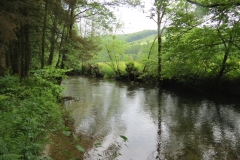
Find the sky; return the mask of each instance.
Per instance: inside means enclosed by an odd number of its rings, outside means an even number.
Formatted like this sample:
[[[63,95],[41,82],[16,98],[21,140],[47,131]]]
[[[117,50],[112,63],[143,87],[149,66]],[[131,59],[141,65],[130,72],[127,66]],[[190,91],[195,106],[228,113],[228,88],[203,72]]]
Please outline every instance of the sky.
[[[130,8],[120,8],[118,12],[116,12],[116,16],[124,23],[123,29],[122,27],[120,32],[122,33],[124,32],[125,34],[130,33],[136,32],[144,30],[156,30],[157,28],[157,24],[153,20],[146,16],[150,15],[149,14],[148,10],[151,8],[151,0],[141,0],[145,2],[145,6],[144,13],[138,9]]]

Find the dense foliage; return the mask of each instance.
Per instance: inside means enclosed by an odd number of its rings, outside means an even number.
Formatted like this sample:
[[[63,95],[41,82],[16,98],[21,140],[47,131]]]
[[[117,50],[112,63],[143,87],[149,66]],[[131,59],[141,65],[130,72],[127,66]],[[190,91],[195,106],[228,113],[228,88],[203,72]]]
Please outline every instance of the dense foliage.
[[[47,142],[47,138],[49,135],[51,133],[62,128],[61,114],[59,107],[57,103],[57,98],[60,92],[61,92],[61,88],[52,77],[54,74],[51,70],[47,69],[43,69],[45,70],[40,70],[28,79],[23,79],[20,81],[18,77],[14,76],[8,76],[0,78],[0,116],[1,120],[0,125],[0,159],[12,159],[10,160],[19,159],[41,159],[43,149]],[[55,74],[59,76],[63,73],[61,70],[57,71],[56,69]]]

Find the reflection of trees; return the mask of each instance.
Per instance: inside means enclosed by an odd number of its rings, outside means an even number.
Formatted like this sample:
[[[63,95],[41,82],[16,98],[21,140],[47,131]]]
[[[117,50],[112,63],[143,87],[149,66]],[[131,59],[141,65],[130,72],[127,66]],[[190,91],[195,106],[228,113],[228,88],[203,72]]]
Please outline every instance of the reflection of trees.
[[[72,113],[75,120],[76,130],[93,138],[98,142],[103,142],[104,148],[111,148],[113,149],[107,149],[107,151],[114,151],[114,145],[108,140],[111,139],[115,140],[120,135],[124,135],[126,128],[125,124],[122,122],[121,117],[123,110],[123,105],[122,96],[127,94],[126,87],[119,87],[113,83],[101,82],[100,85],[98,79],[91,79],[83,78],[78,81],[70,80],[76,82],[71,84],[70,83],[66,84],[67,90],[64,94],[66,94],[79,97],[80,101],[75,102],[71,104],[71,108],[75,108]],[[107,141],[104,145],[104,140]],[[103,149],[102,147],[99,151]]]
[[[143,95],[142,99],[144,99],[144,102],[143,109],[146,113],[150,115],[150,117],[154,120],[152,121],[158,123],[158,117],[159,105],[160,105],[158,101],[159,100],[158,91],[155,89],[144,89]]]
[[[238,152],[240,148],[240,136],[239,115],[232,106],[223,106],[219,104],[215,104],[215,107],[217,118],[216,124],[213,125],[214,145],[214,150],[216,154],[215,157],[218,159],[222,158],[220,157],[225,157],[225,159],[238,159],[240,158],[240,154]]]
[[[157,89],[142,88],[140,89],[133,85],[129,86],[121,85],[116,82],[110,83],[100,82],[99,85],[92,86],[91,83],[99,84],[93,80],[89,82],[84,79],[80,88],[76,86],[78,82],[73,80],[74,84],[66,84],[68,88],[67,94],[71,96],[78,95],[81,100],[73,103],[75,109],[73,113],[77,126],[83,131],[98,139],[99,141],[103,140],[113,139],[121,134],[124,134],[126,127],[121,118],[123,112],[125,108],[124,106],[130,102],[141,106],[141,110],[151,118],[153,123],[158,127],[158,133],[156,149],[149,159],[181,159],[185,160],[190,159],[224,159],[240,159],[240,130],[240,113],[231,105],[224,105],[200,98],[193,97],[188,94],[178,94],[167,91],[162,91],[158,94]],[[107,146],[104,146],[109,155],[113,155],[117,149],[110,141]]]
[[[73,112],[75,114],[82,117],[80,121],[79,120],[80,126],[78,127],[82,129],[86,129],[85,133],[92,133],[91,137],[92,136],[98,138],[96,137],[102,138],[106,135],[113,130],[118,133],[123,133],[121,132],[125,130],[125,127],[120,118],[121,116],[122,111],[121,104],[121,99],[120,97],[124,91],[124,89],[121,89],[117,87],[106,83],[105,85],[104,83],[99,86],[98,87],[89,85],[85,86],[84,90],[88,96],[85,100],[89,102],[84,107],[81,103],[79,109]]]
[[[240,120],[239,118],[240,114],[231,106],[217,104],[211,101],[199,99],[199,98],[180,96],[164,91],[159,94],[158,103],[160,105],[151,106],[152,102],[154,98],[149,98],[149,91],[146,91],[145,102],[146,104],[144,110],[149,113],[154,121],[157,119],[158,130],[157,149],[156,153],[148,157],[153,157],[156,159],[181,159],[185,160],[192,159],[223,159],[224,156],[227,159],[239,159],[240,155],[238,151],[240,148]],[[156,106],[158,106],[158,110],[156,110]],[[155,116],[157,112],[159,116]]]
[[[171,137],[175,134],[178,142],[182,143],[182,147],[180,148],[175,147],[175,145],[168,147],[171,148],[176,148],[173,150],[178,151],[176,156],[180,159],[209,159],[213,158],[221,159],[221,157],[228,157],[228,159],[232,159],[237,157],[233,157],[232,153],[238,151],[233,147],[228,146],[228,144],[234,143],[234,139],[230,140],[226,140],[226,137],[224,137],[224,132],[228,132],[228,127],[233,125],[237,128],[234,129],[235,133],[239,127],[236,127],[235,121],[229,121],[228,117],[235,116],[231,115],[221,116],[221,109],[213,108],[216,106],[213,102],[205,101],[196,101],[189,99],[188,100],[179,98],[174,108],[178,110],[172,113],[171,117],[173,117],[177,125],[176,125],[171,128],[171,123],[169,126],[171,133]],[[214,132],[216,135],[216,128],[220,128],[220,134],[218,134],[218,138],[222,139],[224,141],[218,141],[214,136]],[[231,111],[225,106],[224,108],[222,105],[222,109],[226,110],[225,113]],[[170,156],[172,151],[166,154]],[[163,114],[164,117],[169,114]],[[226,146],[229,149],[226,152]],[[169,138],[171,142],[172,138]]]
[[[157,106],[158,108],[158,129],[157,134],[158,132],[157,145],[157,154],[156,159],[161,159],[159,160],[163,159],[161,152],[162,150],[161,146],[162,140],[161,141],[162,129],[162,119],[161,121],[162,116],[161,107],[162,109],[161,104],[161,99],[162,101],[161,94],[162,94],[159,90],[158,95],[158,102],[157,100],[158,104]]]

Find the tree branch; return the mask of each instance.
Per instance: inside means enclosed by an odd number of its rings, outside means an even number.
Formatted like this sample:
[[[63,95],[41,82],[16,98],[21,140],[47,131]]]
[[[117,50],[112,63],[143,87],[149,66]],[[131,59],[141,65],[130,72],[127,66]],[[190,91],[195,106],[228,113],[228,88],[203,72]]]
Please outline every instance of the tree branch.
[[[195,0],[185,0],[188,2],[195,5],[207,8],[212,8],[224,6],[232,6],[230,5],[236,6],[240,6],[240,2],[230,2],[220,3],[206,4],[198,2]]]

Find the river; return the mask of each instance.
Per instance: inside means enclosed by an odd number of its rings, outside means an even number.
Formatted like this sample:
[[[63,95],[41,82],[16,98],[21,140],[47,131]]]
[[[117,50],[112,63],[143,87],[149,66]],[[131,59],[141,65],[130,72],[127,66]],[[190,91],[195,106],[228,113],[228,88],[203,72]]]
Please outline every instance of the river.
[[[62,86],[64,87],[63,96],[71,96],[76,98],[76,101],[67,101],[64,105],[71,112],[75,122],[76,132],[93,138],[95,142],[92,149],[86,151],[84,158],[86,160],[108,159],[129,160],[152,160],[156,159],[181,160],[208,160],[217,159],[215,160],[227,159],[231,160],[240,159],[240,107],[239,103],[233,101],[211,100],[203,96],[196,95],[192,93],[171,91],[162,89],[158,89],[152,86],[140,84],[132,84],[111,80],[94,78],[74,77],[70,77],[62,82]]]

